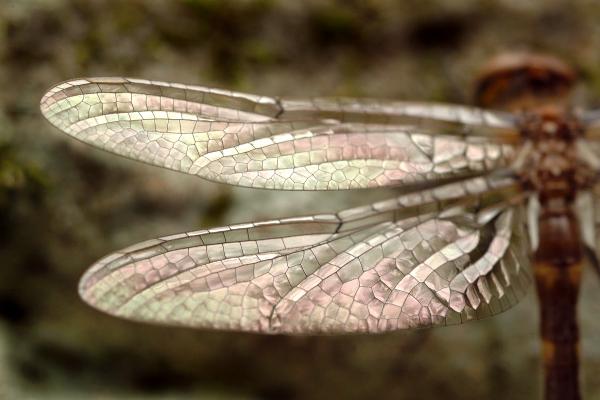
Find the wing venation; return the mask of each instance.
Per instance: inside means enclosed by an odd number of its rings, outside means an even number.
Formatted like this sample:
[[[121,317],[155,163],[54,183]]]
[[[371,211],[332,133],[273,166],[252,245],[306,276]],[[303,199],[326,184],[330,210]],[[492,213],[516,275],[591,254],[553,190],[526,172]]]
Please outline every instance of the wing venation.
[[[514,305],[523,294],[529,282],[527,248],[521,205],[525,195],[512,179],[477,178],[330,215],[282,219],[200,231],[166,237],[134,246],[98,261],[82,278],[79,291],[85,300],[101,310],[126,318],[167,324],[273,333],[377,332],[458,323],[498,313]]]
[[[518,138],[514,118],[506,114],[453,105],[349,99],[288,100],[193,86],[120,78],[91,78],[66,82],[51,89],[41,101],[42,112],[55,126],[79,140],[126,157],[220,182],[249,187],[294,190],[333,190],[402,185],[451,179],[461,179],[508,167],[514,157],[514,143]]]

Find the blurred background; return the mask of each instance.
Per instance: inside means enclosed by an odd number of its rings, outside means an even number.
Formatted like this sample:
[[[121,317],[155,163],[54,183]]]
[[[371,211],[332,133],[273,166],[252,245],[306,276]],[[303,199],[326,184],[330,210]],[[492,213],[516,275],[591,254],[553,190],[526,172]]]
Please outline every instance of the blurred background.
[[[77,280],[89,264],[109,252],[146,239],[216,225],[335,210],[393,196],[393,191],[317,193],[290,193],[227,187],[116,157],[71,140],[43,121],[37,104],[46,89],[57,82],[79,76],[126,76],[205,85],[271,95],[299,96],[340,95],[469,103],[473,76],[486,58],[504,50],[536,50],[556,54],[572,64],[581,74],[587,105],[600,105],[600,9],[594,1],[462,0],[355,1],[195,0],[149,1],[57,0],[1,0],[0,5],[0,343],[0,399],[342,399],[540,399],[541,372],[534,291],[519,306],[497,317],[456,327],[371,336],[319,337],[273,337],[150,326],[107,317],[82,303],[77,296]],[[581,303],[583,387],[588,399],[600,398],[600,283],[595,275],[586,273]]]

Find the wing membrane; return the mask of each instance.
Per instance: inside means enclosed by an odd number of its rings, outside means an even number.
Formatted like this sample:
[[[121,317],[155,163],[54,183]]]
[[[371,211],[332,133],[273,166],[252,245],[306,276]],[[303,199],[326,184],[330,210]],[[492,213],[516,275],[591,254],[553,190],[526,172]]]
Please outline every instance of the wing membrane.
[[[585,130],[585,137],[594,141],[600,139],[600,110],[585,110],[583,111],[579,111],[578,115],[584,126]]]
[[[587,256],[591,258],[592,265],[596,268],[599,268],[600,252],[600,212],[598,209],[600,202],[600,184],[596,184],[592,189],[579,192],[576,201],[576,209],[578,220],[580,224],[581,236],[586,248]]]
[[[374,332],[457,323],[497,313],[515,304],[528,285],[527,246],[519,202],[524,195],[511,179],[477,178],[334,214],[254,223],[188,233],[143,243],[106,257],[91,267],[81,280],[79,293],[90,304],[104,311],[126,318],[167,324],[273,333]]]
[[[465,107],[439,104],[384,102],[374,100],[336,99],[289,100],[190,86],[121,78],[95,78],[66,82],[51,89],[41,101],[42,113],[57,127],[82,141],[124,156],[224,183],[251,187],[296,190],[331,190],[387,186],[467,177],[508,166],[514,156],[513,142],[519,138],[510,115]]]

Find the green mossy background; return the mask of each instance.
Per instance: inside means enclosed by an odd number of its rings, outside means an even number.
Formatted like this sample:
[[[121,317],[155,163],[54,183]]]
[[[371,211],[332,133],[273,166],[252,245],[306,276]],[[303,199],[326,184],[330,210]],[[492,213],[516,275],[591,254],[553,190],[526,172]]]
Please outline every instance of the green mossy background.
[[[487,320],[454,327],[371,336],[319,337],[271,337],[151,326],[110,318],[81,303],[77,295],[77,280],[87,266],[109,252],[149,238],[221,224],[335,210],[393,196],[393,191],[298,193],[232,188],[141,164],[104,153],[67,138],[43,120],[37,104],[46,89],[57,82],[79,76],[128,76],[205,85],[266,94],[293,96],[343,95],[469,103],[473,75],[488,57],[504,50],[533,50],[554,53],[572,64],[583,79],[580,100],[591,106],[600,105],[600,8],[595,1],[471,0],[439,1],[227,0],[117,1],[99,0],[1,0],[0,13],[0,399],[198,399],[540,399],[541,373],[534,292],[513,310]],[[587,271],[581,302],[583,388],[588,400],[600,398],[600,285],[597,277]]]

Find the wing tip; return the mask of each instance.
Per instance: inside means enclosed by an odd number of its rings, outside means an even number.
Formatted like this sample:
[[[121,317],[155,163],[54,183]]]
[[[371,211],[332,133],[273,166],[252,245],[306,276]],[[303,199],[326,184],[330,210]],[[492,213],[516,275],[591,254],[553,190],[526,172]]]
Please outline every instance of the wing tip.
[[[72,79],[66,80],[55,84],[46,90],[40,101],[40,109],[43,116],[54,125],[57,126],[57,120],[53,116],[53,105],[61,100],[70,97],[64,92],[67,90],[90,82],[90,80],[86,78],[74,78]]]

